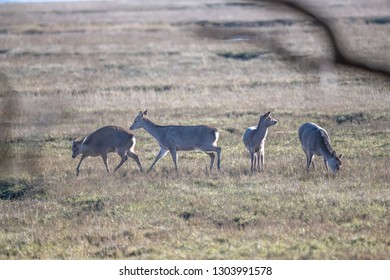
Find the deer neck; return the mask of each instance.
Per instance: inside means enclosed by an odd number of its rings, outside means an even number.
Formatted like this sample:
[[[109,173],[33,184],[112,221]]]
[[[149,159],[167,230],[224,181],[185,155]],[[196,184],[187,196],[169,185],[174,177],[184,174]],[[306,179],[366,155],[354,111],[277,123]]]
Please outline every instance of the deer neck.
[[[160,131],[162,127],[156,124],[149,119],[145,118],[144,118],[143,122],[143,126],[142,126],[146,132],[147,131],[150,134],[155,138],[158,139],[160,135]]]
[[[323,158],[327,161],[328,161],[334,158],[334,151],[330,145],[330,144],[326,138],[322,137],[321,150]]]
[[[267,127],[263,125],[259,124],[257,130],[256,128],[255,138],[259,140],[259,141],[266,138],[268,131],[268,127]]]
[[[323,148],[322,146],[322,155],[325,160],[328,161],[334,158],[335,158],[333,152],[334,151],[329,150],[328,147],[324,146]]]

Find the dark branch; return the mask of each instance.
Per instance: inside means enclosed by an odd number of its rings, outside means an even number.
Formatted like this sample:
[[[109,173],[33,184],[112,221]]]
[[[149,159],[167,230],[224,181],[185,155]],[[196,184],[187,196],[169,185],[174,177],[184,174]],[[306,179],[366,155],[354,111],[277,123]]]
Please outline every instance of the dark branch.
[[[330,42],[333,47],[334,55],[334,63],[347,66],[359,68],[368,71],[384,75],[390,78],[390,70],[382,66],[368,63],[363,61],[359,61],[358,58],[352,58],[347,54],[345,46],[337,34],[336,30],[333,30],[329,21],[322,17],[320,12],[313,11],[301,4],[297,2],[288,1],[280,0],[260,0],[263,1],[271,2],[273,3],[278,2],[303,14],[308,16],[312,18],[322,27],[326,34]]]
[[[282,0],[248,0],[244,2],[260,3],[261,2],[268,2],[272,4],[278,4],[308,17],[312,19],[315,23],[321,27],[324,32],[325,37],[324,39],[328,41],[332,47],[333,53],[333,58],[329,62],[344,66],[352,67],[368,71],[375,74],[379,74],[389,78],[390,76],[390,68],[386,65],[379,65],[367,62],[355,56],[348,55],[348,49],[337,33],[337,29],[334,28],[329,20],[322,16],[320,12],[305,6],[301,3]],[[218,24],[207,22],[202,22],[197,32],[199,36],[216,39],[227,39],[244,38],[253,44],[264,46],[280,56],[284,59],[291,62],[298,63],[297,65],[310,68],[317,67],[323,62],[313,59],[315,58],[301,57],[293,54],[290,50],[286,48],[284,44],[276,38],[262,33],[257,33],[243,29],[234,29],[224,28],[223,24]]]

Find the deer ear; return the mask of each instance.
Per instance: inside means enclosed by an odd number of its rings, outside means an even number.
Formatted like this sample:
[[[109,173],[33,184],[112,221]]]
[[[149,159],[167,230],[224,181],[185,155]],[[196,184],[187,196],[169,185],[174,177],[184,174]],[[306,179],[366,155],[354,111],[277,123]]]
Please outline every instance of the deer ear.
[[[341,159],[342,157],[343,159],[343,154],[340,154],[338,157]]]
[[[146,114],[148,113],[146,109],[143,113],[144,115],[148,115]]]

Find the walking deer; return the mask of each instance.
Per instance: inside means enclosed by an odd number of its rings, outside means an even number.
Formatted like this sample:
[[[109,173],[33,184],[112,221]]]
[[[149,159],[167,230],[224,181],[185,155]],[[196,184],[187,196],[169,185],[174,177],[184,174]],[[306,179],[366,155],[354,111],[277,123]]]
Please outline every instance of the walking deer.
[[[314,169],[315,165],[313,159],[314,155],[322,156],[324,160],[325,166],[328,171],[328,164],[334,173],[341,168],[342,163],[341,162],[342,155],[337,156],[336,152],[332,148],[330,143],[330,139],[327,132],[322,128],[316,124],[312,123],[304,123],[299,129],[299,138],[301,142],[304,151],[306,155],[307,163],[307,172],[309,172],[309,168],[312,162]]]
[[[177,151],[183,151],[200,150],[206,153],[211,158],[210,167],[210,171],[212,170],[214,162],[215,156],[214,152],[216,152],[218,157],[217,166],[220,170],[221,152],[221,148],[217,146],[217,144],[219,133],[217,129],[206,125],[186,126],[179,126],[175,125],[161,126],[156,124],[149,119],[147,115],[147,109],[143,113],[141,110],[130,127],[130,130],[134,130],[142,128],[154,137],[158,142],[160,146],[160,150],[154,161],[148,171],[152,170],[155,164],[169,152],[170,152],[173,160],[176,172],[178,170],[177,163],[178,158]]]
[[[118,170],[126,160],[130,157],[135,160],[141,172],[143,171],[142,166],[138,156],[134,151],[134,149],[136,142],[135,137],[124,129],[116,126],[106,126],[97,130],[91,134],[78,141],[74,137],[72,144],[72,158],[76,158],[80,154],[82,155],[79,163],[76,169],[76,176],[78,176],[80,171],[78,171],[83,160],[90,156],[94,157],[101,156],[108,173],[109,171],[107,155],[109,153],[116,152],[121,157],[121,161],[114,171]]]
[[[258,173],[260,171],[260,161],[263,172],[264,170],[264,146],[266,137],[268,132],[268,128],[272,126],[277,124],[277,120],[273,119],[270,115],[270,112],[266,112],[261,115],[259,122],[257,126],[249,127],[245,132],[243,136],[243,141],[246,147],[250,154],[251,162],[251,172],[254,172],[257,164]]]

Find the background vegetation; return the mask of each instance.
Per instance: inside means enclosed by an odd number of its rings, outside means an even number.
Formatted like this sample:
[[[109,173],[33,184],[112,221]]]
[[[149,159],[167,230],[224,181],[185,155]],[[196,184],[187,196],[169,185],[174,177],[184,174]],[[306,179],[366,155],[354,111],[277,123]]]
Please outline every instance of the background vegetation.
[[[335,67],[333,73],[305,70],[245,40],[213,40],[195,35],[200,21],[229,23],[228,28],[245,27],[281,39],[297,56],[323,59],[331,55],[320,39],[321,31],[317,25],[269,5],[252,6],[237,2],[208,0],[154,1],[30,4],[0,4],[0,52],[2,123],[0,186],[0,259],[376,259],[388,259],[390,255],[390,192],[389,188],[390,108],[389,79],[351,68]],[[81,175],[75,177],[77,161],[71,159],[71,138],[84,137],[101,126],[112,124],[128,128],[139,111],[148,109],[150,118],[159,124],[208,124],[219,128],[222,151],[222,170],[207,173],[209,158],[201,153],[179,153],[179,174],[175,174],[169,154],[156,165],[156,171],[142,175],[131,159],[116,173],[106,174],[101,158],[87,159],[81,167]],[[351,51],[374,62],[389,63],[389,8],[384,1],[355,1],[350,6],[339,0],[331,0],[321,4],[324,11],[347,36]],[[298,127],[305,121],[317,122],[329,132],[334,149],[345,156],[341,172],[337,175],[327,174],[320,158],[316,158],[317,170],[305,173],[305,157],[297,138]],[[266,172],[251,175],[249,157],[241,139],[246,128],[257,124],[259,115],[269,109],[280,124],[270,129],[266,145]],[[157,142],[143,130],[138,130],[136,150],[145,168],[149,167],[158,152]],[[112,169],[120,160],[113,153],[108,159]]]

